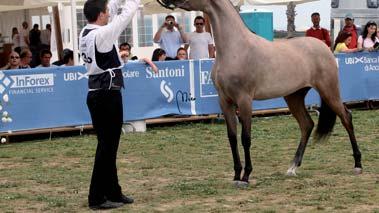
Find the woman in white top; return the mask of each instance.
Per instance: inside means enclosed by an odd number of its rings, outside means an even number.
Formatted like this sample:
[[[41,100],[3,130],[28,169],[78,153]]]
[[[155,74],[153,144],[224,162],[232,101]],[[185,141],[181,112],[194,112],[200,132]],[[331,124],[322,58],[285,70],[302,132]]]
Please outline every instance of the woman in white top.
[[[361,36],[359,36],[358,41],[358,48],[363,48],[364,50],[373,51],[375,50],[374,45],[378,42],[379,44],[379,40],[377,36],[377,24],[373,21],[369,21],[365,26],[364,30]]]
[[[18,51],[16,52],[20,52],[21,51],[20,44],[20,36],[17,28],[15,27],[13,27],[12,30],[12,36],[13,50]]]

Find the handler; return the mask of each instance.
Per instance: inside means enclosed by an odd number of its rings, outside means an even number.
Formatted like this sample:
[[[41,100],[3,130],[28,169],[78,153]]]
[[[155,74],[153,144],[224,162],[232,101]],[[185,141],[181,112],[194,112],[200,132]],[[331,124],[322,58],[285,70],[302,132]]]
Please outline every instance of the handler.
[[[84,6],[84,14],[88,23],[83,29],[80,34],[80,50],[81,56],[85,64],[89,78],[88,84],[89,90],[87,97],[87,103],[90,113],[93,125],[97,135],[98,142],[89,192],[88,201],[90,209],[104,209],[117,208],[125,204],[133,203],[133,199],[124,195],[118,182],[116,163],[117,153],[123,120],[123,110],[121,90],[124,86],[123,78],[121,69],[122,65],[117,48],[117,41],[120,35],[126,28],[132,19],[139,6],[140,0],[126,0],[124,4],[122,0],[111,0],[107,6],[108,0],[87,0]],[[121,7],[122,11],[118,16],[117,13]]]

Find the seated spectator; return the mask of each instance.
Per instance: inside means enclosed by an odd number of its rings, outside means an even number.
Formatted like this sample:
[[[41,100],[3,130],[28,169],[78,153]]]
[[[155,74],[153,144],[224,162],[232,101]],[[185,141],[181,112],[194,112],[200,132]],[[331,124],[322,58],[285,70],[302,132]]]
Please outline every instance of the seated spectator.
[[[379,40],[377,36],[377,24],[373,21],[369,21],[365,26],[365,27],[362,34],[358,38],[358,48],[359,48],[370,51],[374,51],[374,46],[376,42],[379,42]]]
[[[0,69],[2,70],[7,70],[20,69],[20,57],[18,53],[14,51],[12,51],[9,56],[8,64],[5,66]]]
[[[359,51],[359,49],[357,48],[349,49],[348,47],[352,39],[352,34],[349,32],[345,31],[341,31],[337,37],[335,41],[334,49],[334,53],[350,53]]]
[[[74,61],[73,57],[74,55],[73,51],[69,49],[65,49],[63,52],[63,65],[60,66],[74,66]]]
[[[214,58],[215,56],[215,51],[213,39],[210,33],[205,31],[204,29],[205,25],[205,19],[201,16],[197,16],[194,20],[194,25],[196,29],[195,31],[188,34],[188,44],[185,45],[185,49],[188,50],[189,47],[189,58],[192,59],[199,60],[197,59]]]
[[[138,60],[138,57],[137,56],[133,56],[131,51],[132,47],[131,46],[128,42],[125,42],[119,45],[119,49],[120,53],[122,51],[128,51],[129,53],[128,60]]]
[[[151,66],[152,70],[156,73],[158,72],[158,68],[156,66],[150,59],[144,58],[140,60],[129,60],[132,62],[144,62]],[[120,56],[124,64],[125,64],[129,61],[128,59],[130,55],[130,52],[126,50],[122,50],[124,51],[120,51]]]
[[[161,49],[162,48],[158,48],[154,50],[152,57],[152,61],[165,61],[166,59],[166,54],[165,50]]]
[[[188,60],[188,56],[187,52],[185,48],[182,47],[178,49],[176,58],[174,59],[177,60]]]
[[[161,49],[165,50],[166,55],[172,59],[174,59],[176,55],[176,52],[181,45],[185,43],[187,43],[187,39],[182,27],[175,21],[175,17],[171,15],[167,15],[164,22],[154,36],[154,39],[153,39],[155,43],[159,44]],[[178,28],[177,32],[174,28]]]
[[[329,32],[327,29],[320,27],[320,15],[318,12],[314,12],[311,16],[311,20],[313,24],[313,26],[306,31],[306,36],[309,37],[313,37],[318,39],[322,41],[329,47],[331,46],[331,41],[330,37]]]
[[[46,49],[41,51],[40,56],[41,64],[38,66],[36,67],[46,67],[44,68],[52,67],[56,67],[56,65],[54,65],[50,64],[50,60],[52,56],[52,54],[50,50],[46,50]]]
[[[30,65],[30,64],[32,60],[32,54],[30,50],[28,49],[23,49],[20,54],[20,68],[22,69],[26,69],[31,68]]]

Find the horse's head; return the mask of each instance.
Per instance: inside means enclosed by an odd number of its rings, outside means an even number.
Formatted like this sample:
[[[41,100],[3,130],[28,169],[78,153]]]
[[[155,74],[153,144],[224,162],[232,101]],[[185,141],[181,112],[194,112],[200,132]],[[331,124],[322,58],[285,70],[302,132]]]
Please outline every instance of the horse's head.
[[[159,4],[160,4],[164,7],[170,9],[180,8],[189,11],[202,11],[209,2],[211,0],[157,0]]]

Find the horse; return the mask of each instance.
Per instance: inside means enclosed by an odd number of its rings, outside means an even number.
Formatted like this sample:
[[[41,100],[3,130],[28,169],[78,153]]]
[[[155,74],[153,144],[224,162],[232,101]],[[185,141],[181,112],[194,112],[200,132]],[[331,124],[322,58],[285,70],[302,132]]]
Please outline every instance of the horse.
[[[308,91],[313,88],[318,92],[321,98],[317,128],[314,134],[314,141],[325,141],[332,132],[337,116],[339,117],[349,136],[353,152],[354,162],[354,174],[362,174],[361,154],[356,139],[353,126],[351,113],[342,102],[339,89],[338,67],[334,56],[330,49],[320,40],[309,37],[294,38],[282,41],[269,41],[250,32],[229,0],[157,0],[162,6],[172,9],[179,8],[189,11],[202,11],[208,15],[213,29],[217,55],[212,71],[212,79],[219,96],[219,103],[225,119],[227,128],[227,133],[233,158],[234,168],[234,181],[246,186],[249,182],[249,177],[253,169],[250,156],[251,136],[252,101],[269,99],[279,97],[284,97],[290,111],[297,121],[301,131],[300,143],[290,166],[286,173],[295,177],[297,168],[301,166],[304,152],[313,129],[314,123],[306,108],[304,100]],[[244,172],[241,177],[242,166],[237,146],[237,131],[236,110],[237,106],[239,110],[239,118],[242,128],[241,139],[244,152],[245,162]]]

